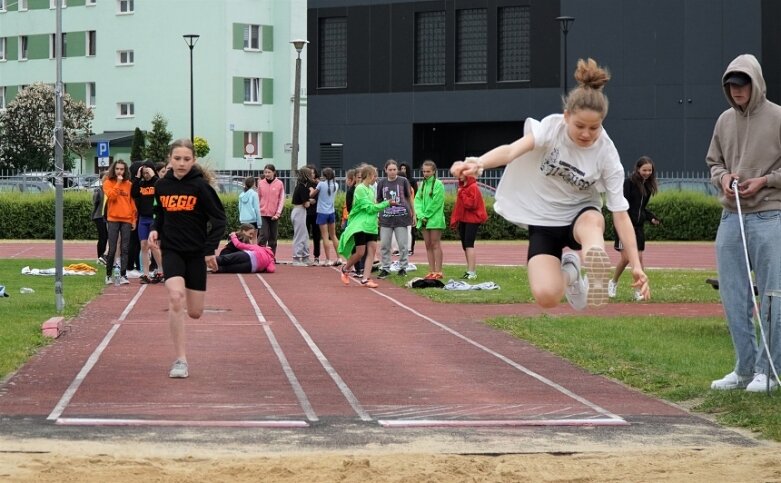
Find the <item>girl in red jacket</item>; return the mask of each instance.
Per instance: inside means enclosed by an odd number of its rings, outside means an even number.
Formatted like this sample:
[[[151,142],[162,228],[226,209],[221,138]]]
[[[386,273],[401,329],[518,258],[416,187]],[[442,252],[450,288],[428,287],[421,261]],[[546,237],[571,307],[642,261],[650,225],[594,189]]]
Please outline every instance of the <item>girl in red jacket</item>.
[[[456,201],[451,216],[450,225],[453,230],[457,229],[465,255],[468,269],[461,279],[476,279],[476,257],[474,245],[479,226],[486,221],[488,217],[482,196],[475,177],[461,175],[458,180],[458,188]]]

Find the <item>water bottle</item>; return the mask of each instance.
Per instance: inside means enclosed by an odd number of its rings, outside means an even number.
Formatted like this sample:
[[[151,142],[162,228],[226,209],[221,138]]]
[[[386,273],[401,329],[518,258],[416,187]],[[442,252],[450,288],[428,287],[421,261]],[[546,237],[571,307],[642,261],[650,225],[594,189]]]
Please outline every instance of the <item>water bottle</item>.
[[[120,284],[120,270],[118,266],[114,266],[113,271],[113,281],[115,286],[119,286]]]

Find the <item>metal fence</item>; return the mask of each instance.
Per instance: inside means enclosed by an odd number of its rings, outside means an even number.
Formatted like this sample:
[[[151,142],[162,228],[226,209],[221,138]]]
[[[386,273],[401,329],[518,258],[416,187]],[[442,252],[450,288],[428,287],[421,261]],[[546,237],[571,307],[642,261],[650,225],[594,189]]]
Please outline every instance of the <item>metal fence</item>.
[[[692,191],[713,195],[717,195],[717,188],[711,184],[708,173],[702,172],[658,172],[657,177],[660,191]],[[55,179],[55,172],[37,172],[0,169],[0,179],[16,179],[23,183],[30,181],[47,181],[53,184]],[[63,187],[69,190],[85,190],[97,185],[98,176],[94,174],[77,174],[65,173]],[[242,183],[244,178],[251,176],[258,178],[263,177],[263,169],[255,170],[218,170],[214,173],[221,178],[229,178],[238,183]],[[491,169],[484,172],[479,181],[493,187],[497,187],[504,169]],[[290,190],[295,185],[295,177],[291,175],[290,170],[277,170],[277,176],[285,183],[286,189]],[[437,169],[437,177],[444,179],[453,179],[448,169]],[[335,169],[336,180],[344,181],[346,170],[342,169]],[[422,173],[420,169],[413,169],[413,178],[418,180],[422,179]]]

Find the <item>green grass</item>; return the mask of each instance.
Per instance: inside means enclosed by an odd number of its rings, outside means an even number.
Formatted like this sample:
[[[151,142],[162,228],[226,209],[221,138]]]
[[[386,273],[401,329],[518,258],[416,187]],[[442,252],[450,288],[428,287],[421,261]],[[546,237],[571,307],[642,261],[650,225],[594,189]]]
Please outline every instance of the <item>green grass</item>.
[[[721,377],[732,370],[734,358],[730,337],[723,318],[631,317],[538,316],[534,317],[501,317],[489,320],[489,324],[548,351],[558,354],[590,372],[619,380],[646,393],[684,405],[696,411],[712,414],[722,424],[750,429],[767,438],[781,442],[781,396],[769,397],[764,393],[748,393],[744,391],[713,391],[709,389],[711,381]]]
[[[55,277],[22,275],[20,270],[27,265],[33,268],[54,268],[53,260],[0,259],[0,284],[5,286],[9,297],[0,299],[0,379],[15,370],[40,348],[51,340],[41,336],[41,324],[50,317],[60,315],[69,318],[75,316],[85,304],[101,292],[103,288],[102,270],[96,276],[63,276],[63,289],[64,309],[62,314],[57,314],[54,286]],[[21,287],[28,287],[34,289],[36,293],[20,294]],[[66,265],[80,261],[64,261]]]
[[[479,278],[469,282],[473,284],[488,281],[496,282],[502,289],[491,291],[468,291],[416,290],[419,294],[434,301],[444,303],[487,303],[492,304],[515,303],[533,303],[528,283],[526,267],[478,266],[477,271]],[[649,303],[719,303],[718,292],[705,282],[706,278],[716,277],[716,271],[694,270],[648,269],[647,274],[651,283],[652,299]],[[630,285],[631,281],[631,272],[625,271],[619,282],[616,302],[633,302],[633,290]],[[465,271],[465,265],[445,265],[443,269],[445,283],[450,279],[460,280]],[[408,278],[425,275],[425,265],[414,272],[410,272]],[[391,275],[388,279],[401,287],[407,280]]]

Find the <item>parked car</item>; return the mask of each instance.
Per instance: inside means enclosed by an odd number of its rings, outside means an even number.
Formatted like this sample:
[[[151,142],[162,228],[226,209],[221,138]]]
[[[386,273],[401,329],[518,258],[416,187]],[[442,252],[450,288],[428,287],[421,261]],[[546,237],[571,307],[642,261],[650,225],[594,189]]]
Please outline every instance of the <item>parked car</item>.
[[[237,194],[243,192],[244,186],[244,178],[232,177],[218,177],[217,180],[217,193],[230,193]]]
[[[53,184],[45,180],[29,179],[6,178],[4,179],[0,179],[0,192],[9,192],[26,193],[30,194],[35,193],[42,193],[54,191],[55,189]]]
[[[450,179],[445,178],[441,179],[444,185],[446,195],[456,195],[458,183],[456,179]],[[477,180],[477,184],[484,198],[489,197],[494,198],[496,193],[496,188],[485,183]]]

